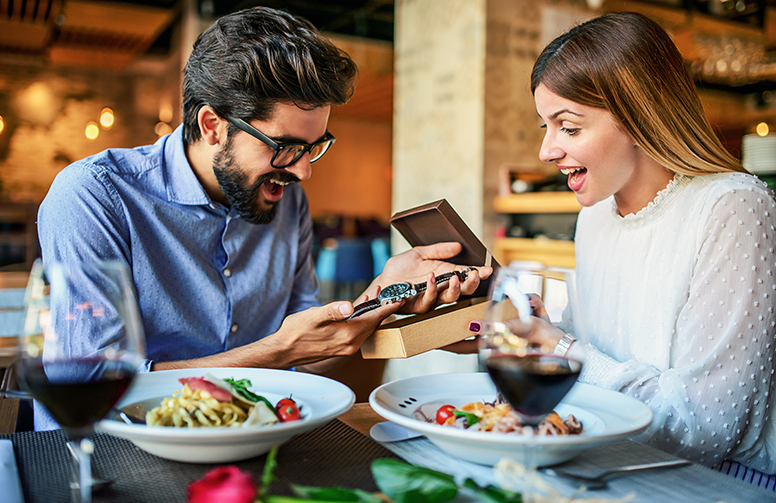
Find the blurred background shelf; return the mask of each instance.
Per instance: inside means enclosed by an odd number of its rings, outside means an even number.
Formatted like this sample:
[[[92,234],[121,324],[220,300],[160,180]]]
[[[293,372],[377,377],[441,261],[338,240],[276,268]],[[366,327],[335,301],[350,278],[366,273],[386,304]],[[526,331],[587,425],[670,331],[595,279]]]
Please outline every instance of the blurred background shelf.
[[[575,268],[575,255],[573,237],[576,215],[581,208],[573,192],[528,192],[499,196],[493,201],[496,212],[509,215],[512,221],[506,237],[496,239],[494,246],[494,256],[499,263],[506,264],[515,261],[530,261],[539,262],[549,267]],[[525,235],[516,237],[509,234],[517,232]],[[561,235],[564,239],[556,239]]]
[[[494,207],[497,212],[509,214],[522,213],[578,213],[582,206],[577,202],[574,192],[568,192],[530,192],[496,197],[494,203]]]
[[[495,241],[494,255],[500,264],[508,264],[514,261],[530,261],[539,262],[549,267],[575,268],[574,242],[543,238],[503,238]]]

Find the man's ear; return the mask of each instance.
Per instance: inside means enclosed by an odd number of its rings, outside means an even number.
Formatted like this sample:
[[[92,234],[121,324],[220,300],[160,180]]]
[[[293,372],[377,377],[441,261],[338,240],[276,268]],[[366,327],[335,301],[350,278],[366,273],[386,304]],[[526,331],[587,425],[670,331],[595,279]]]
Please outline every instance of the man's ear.
[[[198,112],[198,125],[203,139],[208,145],[213,146],[221,145],[226,142],[228,127],[227,122],[219,117],[209,105],[203,105]]]

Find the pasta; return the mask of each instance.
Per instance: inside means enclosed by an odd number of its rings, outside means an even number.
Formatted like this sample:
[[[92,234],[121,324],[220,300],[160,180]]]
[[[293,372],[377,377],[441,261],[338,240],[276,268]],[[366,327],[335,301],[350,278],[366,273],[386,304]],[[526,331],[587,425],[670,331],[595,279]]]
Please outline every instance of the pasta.
[[[206,390],[192,390],[188,384],[184,384],[183,389],[174,392],[172,397],[164,398],[160,406],[153,409],[146,414],[146,423],[150,425],[184,427],[240,426],[248,417],[250,409],[243,409],[242,405],[248,405],[241,402],[237,404],[230,402],[221,402],[213,398]]]
[[[231,378],[221,379],[208,374],[202,377],[187,377],[178,379],[184,387],[162,400],[161,404],[146,413],[146,424],[150,426],[162,426],[195,428],[200,427],[248,427],[269,425],[280,422],[297,421],[302,419],[301,407],[290,397],[282,398],[275,407],[265,398],[250,391],[251,382],[247,379],[235,380]]]
[[[475,431],[480,431],[517,434],[522,433],[524,426],[518,415],[508,403],[471,402],[459,407],[455,407],[436,403],[423,405],[414,412],[417,419],[442,425]],[[544,436],[567,435],[574,435],[582,433],[582,424],[572,413],[563,419],[554,410],[541,422],[535,430],[535,434]],[[446,413],[442,413],[443,409],[447,409]]]

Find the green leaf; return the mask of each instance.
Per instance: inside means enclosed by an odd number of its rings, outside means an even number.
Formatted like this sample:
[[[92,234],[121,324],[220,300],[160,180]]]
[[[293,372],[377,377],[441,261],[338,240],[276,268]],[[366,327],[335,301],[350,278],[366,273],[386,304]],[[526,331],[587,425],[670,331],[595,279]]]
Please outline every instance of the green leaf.
[[[470,427],[479,422],[479,417],[474,414],[458,410],[454,410],[453,413],[456,417],[466,417],[467,427]]]
[[[476,482],[469,478],[464,483],[463,487],[473,491],[482,503],[522,503],[522,495],[519,493],[502,489],[496,486],[490,485],[483,487],[479,486]]]
[[[278,446],[274,446],[269,452],[266,459],[261,480],[261,485],[258,492],[260,499],[264,499],[267,495],[271,482],[276,479],[273,473],[277,465],[276,458],[278,450]]]
[[[245,398],[253,402],[257,402],[261,397],[253,393],[247,388],[251,386],[251,381],[247,379],[242,379],[238,381],[231,378],[227,378],[223,380],[228,383],[234,388],[236,392]]]
[[[371,469],[375,482],[382,492],[396,503],[441,503],[451,500],[457,495],[458,489],[453,477],[443,473],[409,464],[401,461],[390,459],[379,459],[372,462]]]
[[[381,503],[381,500],[373,494],[359,489],[352,489],[341,487],[321,487],[303,486],[290,484],[291,489],[298,497],[309,500],[320,501],[354,502],[373,503]]]
[[[267,399],[250,391],[248,388],[252,386],[250,379],[242,379],[238,381],[231,378],[227,378],[223,380],[230,384],[235,390],[239,394],[248,400],[255,403],[260,401],[264,402],[274,413],[275,408]]]

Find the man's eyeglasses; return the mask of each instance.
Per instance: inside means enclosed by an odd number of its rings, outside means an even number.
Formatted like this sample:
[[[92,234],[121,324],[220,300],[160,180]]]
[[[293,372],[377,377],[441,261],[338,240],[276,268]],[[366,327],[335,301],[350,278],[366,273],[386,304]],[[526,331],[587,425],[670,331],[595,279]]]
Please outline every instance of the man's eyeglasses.
[[[228,117],[228,121],[236,127],[261,141],[274,150],[274,152],[270,163],[273,168],[282,169],[292,165],[298,161],[306,152],[310,152],[310,163],[314,163],[323,156],[335,141],[335,137],[328,132],[319,140],[311,144],[303,143],[277,143],[266,135],[242,119],[232,117]]]

